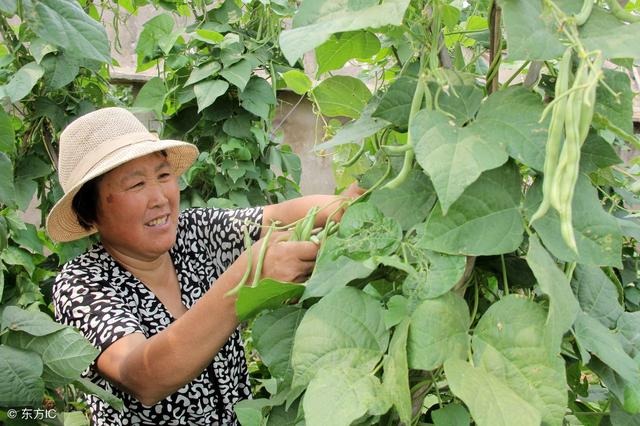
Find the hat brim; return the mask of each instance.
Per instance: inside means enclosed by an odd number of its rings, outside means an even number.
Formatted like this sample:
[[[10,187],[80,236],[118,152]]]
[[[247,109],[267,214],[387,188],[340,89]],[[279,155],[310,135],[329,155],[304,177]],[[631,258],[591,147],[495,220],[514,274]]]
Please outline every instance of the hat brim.
[[[180,176],[192,165],[199,153],[197,147],[189,143],[171,140],[157,140],[144,142],[128,146],[111,153],[85,174],[52,208],[46,220],[46,229],[51,239],[58,242],[66,242],[76,240],[93,234],[97,231],[94,227],[90,229],[86,229],[80,224],[72,207],[72,200],[83,185],[87,182],[119,166],[137,158],[160,151],[166,151],[168,161],[175,175]]]

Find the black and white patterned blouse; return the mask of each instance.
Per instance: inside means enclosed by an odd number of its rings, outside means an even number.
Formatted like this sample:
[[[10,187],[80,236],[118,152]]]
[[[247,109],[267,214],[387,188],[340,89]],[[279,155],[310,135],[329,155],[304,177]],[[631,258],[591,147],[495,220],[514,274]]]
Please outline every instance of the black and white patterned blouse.
[[[169,312],[150,290],[112,258],[99,243],[82,255],[68,262],[57,277],[53,290],[53,299],[56,319],[65,324],[75,327],[96,347],[102,351],[121,337],[136,332],[141,332],[148,338],[167,328],[173,320]],[[238,424],[232,407],[235,403],[251,396],[241,335],[237,329],[215,357],[212,363],[195,379],[153,406],[144,406],[137,399],[113,386],[97,372],[95,361],[82,375],[122,399],[125,409],[120,413],[95,396],[89,395],[86,400],[91,409],[93,424],[109,426],[128,425],[230,425]],[[180,214],[176,243],[170,251],[180,284],[182,302],[188,310],[196,303],[244,249],[242,229],[246,218],[254,225],[262,222],[262,208],[233,210],[211,209],[190,209]],[[250,226],[250,233],[253,240],[259,237],[259,226]]]

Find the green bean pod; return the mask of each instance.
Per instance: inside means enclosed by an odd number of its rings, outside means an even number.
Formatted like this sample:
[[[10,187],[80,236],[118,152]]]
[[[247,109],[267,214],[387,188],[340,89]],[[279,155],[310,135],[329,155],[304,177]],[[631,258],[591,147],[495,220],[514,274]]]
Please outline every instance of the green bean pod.
[[[583,4],[581,9],[579,13],[574,16],[575,22],[577,26],[583,25],[587,20],[591,14],[594,4],[594,0],[583,0]]]
[[[543,200],[536,212],[532,215],[531,223],[545,215],[551,205],[550,195],[552,191],[555,171],[558,165],[559,155],[562,144],[565,116],[565,107],[567,99],[563,94],[568,90],[571,71],[571,64],[572,48],[567,48],[560,62],[558,77],[555,88],[555,99],[559,99],[552,109],[552,117],[550,123],[545,151],[545,158],[543,174],[544,176],[542,192],[543,192]]]
[[[622,21],[631,23],[640,22],[640,15],[635,15],[628,11],[622,8],[622,7],[618,2],[618,0],[606,0],[607,3],[613,16]]]

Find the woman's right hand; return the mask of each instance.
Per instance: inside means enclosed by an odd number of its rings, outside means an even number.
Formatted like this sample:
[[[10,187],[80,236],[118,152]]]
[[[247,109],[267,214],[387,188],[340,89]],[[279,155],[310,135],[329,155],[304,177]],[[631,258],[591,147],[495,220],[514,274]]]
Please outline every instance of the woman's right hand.
[[[309,241],[288,241],[290,232],[274,232],[269,239],[260,277],[273,279],[286,282],[305,282],[309,277],[313,270],[318,252],[319,246]],[[264,237],[252,245],[252,270],[249,282],[253,281],[253,276],[255,272],[259,254],[263,244],[265,244]],[[247,254],[246,251],[242,254],[246,265],[246,258]]]

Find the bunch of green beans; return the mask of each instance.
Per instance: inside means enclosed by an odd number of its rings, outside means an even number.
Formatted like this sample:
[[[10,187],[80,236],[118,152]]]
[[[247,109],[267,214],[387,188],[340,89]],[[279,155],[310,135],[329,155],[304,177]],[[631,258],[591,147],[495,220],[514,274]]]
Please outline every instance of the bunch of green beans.
[[[549,128],[544,168],[543,201],[532,217],[531,222],[541,218],[551,206],[558,211],[560,219],[561,234],[566,244],[577,254],[577,248],[572,223],[572,203],[575,187],[579,174],[580,150],[588,134],[593,116],[595,105],[596,89],[602,73],[603,58],[600,51],[586,53],[579,58],[578,64],[572,83],[572,47],[565,52],[560,63],[554,101],[552,103],[552,115]]]
[[[329,220],[323,229],[314,229],[316,217],[321,208],[314,207],[308,211],[306,216],[293,224],[283,228],[278,228],[278,223],[272,223],[265,234],[263,243],[260,248],[258,255],[251,287],[257,286],[261,277],[263,264],[270,238],[274,230],[279,229],[290,230],[291,232],[288,241],[310,241],[320,245],[326,237],[336,232],[339,227],[337,223]],[[229,296],[237,294],[243,286],[245,286],[251,274],[252,266],[252,241],[250,236],[248,223],[244,223],[244,242],[247,253],[247,261],[248,265],[246,270],[238,284],[224,295]]]

